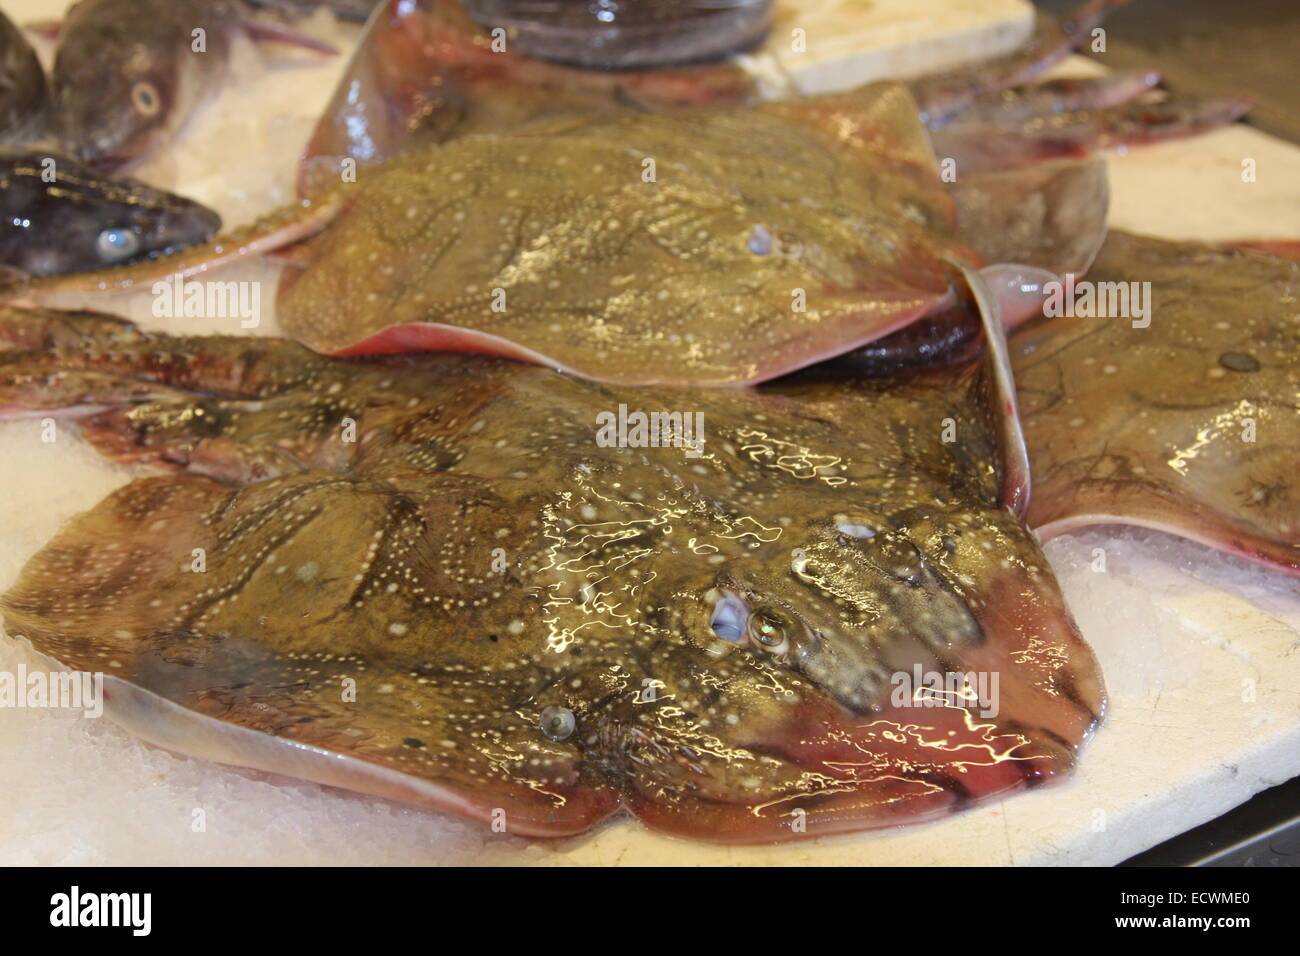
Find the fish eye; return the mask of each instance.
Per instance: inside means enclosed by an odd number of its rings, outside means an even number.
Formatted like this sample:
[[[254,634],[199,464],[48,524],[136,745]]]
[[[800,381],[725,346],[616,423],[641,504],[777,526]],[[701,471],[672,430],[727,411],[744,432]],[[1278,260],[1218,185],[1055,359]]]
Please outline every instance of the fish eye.
[[[154,117],[160,111],[161,101],[157,89],[153,84],[142,80],[134,85],[131,92],[131,100],[137,112],[147,117]]]
[[[755,645],[773,654],[780,654],[789,650],[789,624],[781,615],[770,609],[760,609],[751,614],[748,623],[748,636]]]
[[[109,262],[117,262],[128,258],[137,252],[140,246],[140,240],[137,234],[130,229],[120,228],[109,228],[102,231],[96,239],[96,251],[103,260]]]
[[[576,717],[571,709],[552,705],[543,709],[540,715],[539,726],[544,736],[553,741],[562,742],[572,736],[576,729]]]

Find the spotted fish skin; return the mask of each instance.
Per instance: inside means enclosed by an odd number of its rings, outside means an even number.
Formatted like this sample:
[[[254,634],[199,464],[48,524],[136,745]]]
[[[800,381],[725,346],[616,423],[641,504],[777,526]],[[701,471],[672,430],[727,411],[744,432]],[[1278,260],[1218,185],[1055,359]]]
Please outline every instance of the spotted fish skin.
[[[930,819],[1066,773],[1104,709],[1099,677],[1032,536],[999,502],[999,468],[977,368],[853,385],[790,384],[752,389],[620,389],[496,358],[444,354],[360,360],[328,359],[281,340],[166,338],[103,317],[6,310],[0,324],[13,349],[0,355],[0,407],[10,413],[79,414],[82,434],[111,458],[162,465],[165,472],[136,480],[69,525],[26,568],[1,605],[6,629],[54,660],[118,678],[116,700],[171,701],[195,727],[167,744],[222,759],[437,806],[486,821],[502,810],[510,832],[545,836],[580,832],[624,806],[657,829],[724,842],[765,842]],[[703,448],[605,446],[597,441],[600,413],[636,409],[703,414]],[[998,714],[984,718],[972,700],[925,708],[895,697],[894,675],[914,669],[999,674]],[[136,729],[150,739],[184,722],[137,717]],[[258,742],[198,747],[218,736],[251,730]],[[303,753],[335,754],[327,771],[299,766]],[[728,607],[740,632],[719,622]]]
[[[1295,479],[1296,448],[1300,448],[1300,263],[1240,250],[1158,240],[1112,231],[1087,279],[1092,283],[1118,283],[1128,290],[1150,283],[1147,317],[1042,317],[1013,334],[1011,350],[1035,482],[1029,521],[1045,538],[1091,523],[1131,523],[1169,531],[1294,574],[1300,574],[1300,496]]]
[[[306,247],[306,268],[286,274],[277,301],[285,331],[318,351],[347,354],[446,348],[501,352],[615,383],[716,385],[762,381],[878,337],[930,310],[949,292],[949,258],[977,265],[979,259],[955,238],[954,207],[933,173],[933,159],[904,88],[887,84],[812,101],[563,123],[506,137],[470,137],[360,175],[340,218]]]
[[[282,277],[276,312],[286,332],[318,351],[345,355],[448,350],[502,354],[617,384],[729,385],[762,382],[881,337],[952,301],[954,264],[980,265],[979,257],[957,238],[955,205],[935,174],[933,155],[908,93],[898,84],[880,84],[845,93],[794,102],[554,121],[504,136],[473,136],[357,171],[356,181],[337,183],[294,215],[306,220],[329,208]],[[131,288],[180,274],[199,274],[238,251],[267,248],[270,226],[255,234],[219,236],[203,246],[146,264],[29,285],[20,291],[28,303],[62,290]]]

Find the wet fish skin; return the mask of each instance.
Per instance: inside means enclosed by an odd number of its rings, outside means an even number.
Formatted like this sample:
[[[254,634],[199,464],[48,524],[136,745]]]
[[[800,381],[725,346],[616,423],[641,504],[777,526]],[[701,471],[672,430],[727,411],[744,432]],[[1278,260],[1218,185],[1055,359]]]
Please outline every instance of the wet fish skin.
[[[866,344],[951,303],[943,258],[969,263],[1007,251],[1045,271],[1085,268],[1104,232],[1104,177],[1072,159],[1097,146],[1185,134],[1237,117],[1244,103],[1228,100],[1056,111],[1113,101],[1148,88],[1149,74],[1132,74],[1110,84],[1059,84],[1016,91],[1013,114],[1049,109],[1049,116],[1015,127],[959,122],[942,130],[945,161],[955,158],[961,221],[954,235],[950,199],[924,189],[875,220],[893,185],[842,203],[841,178],[848,171],[851,192],[886,169],[930,176],[936,158],[911,101],[887,84],[778,104],[748,104],[735,72],[663,71],[628,74],[571,70],[488,49],[456,16],[456,4],[391,0],[371,19],[345,79],[317,129],[301,172],[315,201],[148,269],[116,269],[67,281],[28,284],[24,301],[40,301],[57,292],[126,289],[166,274],[203,272],[243,249],[248,256],[319,231],[300,258],[307,271],[287,273],[279,294],[293,333],[315,348],[341,353],[449,348],[496,352],[614,381],[728,384],[758,381]],[[652,226],[655,192],[616,196],[622,215],[602,218],[591,211],[593,191],[618,187],[610,172],[628,161],[617,140],[639,125],[678,132],[641,144],[628,135],[629,149],[675,155],[689,185],[672,196]],[[500,153],[525,141],[538,158],[560,160],[585,132],[603,132],[606,140],[573,149],[598,175],[565,184],[529,182],[523,202],[491,202],[518,191],[529,170],[494,166],[485,133],[501,135]],[[1032,74],[1047,49],[1060,51],[1117,0],[1092,0],[1013,63],[989,68],[1001,81]],[[641,260],[689,243],[693,215],[706,239],[665,290],[635,281]],[[1010,323],[1037,310],[1002,268],[988,270]],[[548,260],[481,226],[508,224],[524,216],[535,243],[561,237]],[[772,210],[765,179],[793,183],[817,168],[815,207],[805,194]],[[966,90],[963,110],[1000,87],[978,70],[966,87],[940,79],[922,90]],[[547,322],[556,290],[594,287],[593,299],[559,304],[570,323]],[[712,126],[746,116],[754,127],[697,150]],[[447,183],[467,181],[479,192],[466,201],[478,215],[444,201]],[[800,317],[782,297],[798,289],[818,300]],[[639,110],[682,106],[686,102],[713,104],[690,113],[649,116]],[[706,182],[705,165],[736,167],[721,186]],[[762,288],[760,321],[745,325],[752,289]],[[621,247],[596,241],[612,220],[624,233]],[[525,308],[494,308],[491,289],[517,304],[522,279]],[[340,187],[345,159],[361,164],[356,184]],[[711,303],[702,326],[689,314],[697,300]],[[1019,169],[1045,157],[1067,157],[1059,166]],[[616,347],[593,351],[587,332]],[[441,146],[412,143],[413,128]]]
[[[958,168],[964,172],[983,173],[1068,157],[1083,157],[1101,149],[1184,138],[1232,123],[1251,110],[1254,101],[1242,97],[1173,96],[1156,103],[1135,101],[1099,109],[1087,109],[1061,113],[1051,112],[1021,123],[954,123],[932,133],[937,154],[954,158]]]
[[[64,148],[85,162],[106,166],[122,165],[171,137],[209,91],[219,85],[226,74],[232,34],[238,27],[237,9],[232,0],[80,0],[67,15],[51,78],[55,112]],[[194,30],[203,29],[204,51],[196,52]]]
[[[1083,160],[1067,159],[987,172],[961,171],[947,187],[956,204],[960,232],[985,261],[996,263],[1017,263],[1041,268],[1056,275],[1085,274],[1105,239],[1110,192],[1105,158],[1094,156]]]
[[[220,216],[196,202],[146,185],[138,181],[94,171],[71,158],[47,151],[0,148],[0,267],[30,276],[49,276],[108,267],[115,264],[141,261],[203,242],[220,228]]]
[[[332,204],[338,213],[300,249],[297,269],[285,272],[276,307],[285,330],[320,351],[355,353],[459,349],[508,355],[623,384],[734,384],[765,380],[879,337],[938,306],[951,294],[954,261],[977,265],[980,260],[956,237],[955,208],[935,175],[933,155],[906,90],[897,84],[879,84],[842,94],[786,103],[564,120],[499,137],[467,137],[426,152],[398,157],[319,194],[308,214]],[[214,256],[254,245],[247,232],[155,262],[28,288],[29,302],[72,285],[117,289],[210,268]]]
[[[26,143],[36,140],[46,133],[50,115],[50,97],[44,70],[34,50],[18,28],[0,10],[0,145]]]
[[[632,389],[604,386],[502,359],[447,354],[346,361],[321,357],[286,341],[145,334],[116,319],[8,310],[0,313],[0,338],[25,351],[0,352],[0,409],[80,414],[83,434],[111,458],[167,465],[172,473],[138,479],[68,526],[28,567],[2,603],[6,629],[64,664],[107,673],[120,720],[150,740],[224,760],[437,806],[485,821],[503,809],[508,831],[534,836],[581,832],[624,806],[660,830],[722,842],[768,842],[934,818],[1067,773],[1105,706],[1095,662],[1079,639],[1034,539],[999,502],[997,457],[976,368],[881,383],[768,385],[760,389]],[[673,447],[604,447],[595,441],[598,414],[619,407],[702,412],[706,439],[698,460]],[[893,700],[891,674],[914,667],[999,673],[1000,714],[981,718],[966,706],[908,707]],[[720,600],[741,602],[745,631],[760,617],[770,643],[721,637],[713,622]],[[571,735],[542,733],[547,707],[574,721]],[[960,440],[940,441],[941,420],[952,419]],[[355,442],[342,440],[345,419],[356,424]],[[329,756],[309,764],[304,745]]]
[[[349,203],[339,219],[305,247],[305,268],[284,276],[276,305],[285,331],[317,350],[343,354],[466,346],[539,361],[594,378],[624,383],[728,384],[761,381],[870,340],[932,309],[950,290],[949,260],[980,262],[956,237],[953,210],[933,171],[933,159],[909,97],[898,85],[882,84],[847,93],[789,103],[569,121],[497,138],[471,137],[392,161],[338,189]],[[646,179],[646,158],[654,162],[654,178]]]
[[[985,94],[978,98],[952,121],[957,124],[976,123],[987,125],[999,125],[1034,121],[1057,114],[1096,110],[1123,104],[1137,98],[1150,91],[1160,80],[1159,72],[1150,70],[1127,70],[1086,78],[1062,78]]]
[[[1112,231],[1086,279],[1091,283],[1152,283],[1148,316],[1042,317],[1015,332],[1010,344],[1034,476],[1030,522],[1044,538],[1092,523],[1131,523],[1177,534],[1291,574],[1300,574],[1300,486],[1296,481],[1296,452],[1300,445],[1300,328],[1296,305],[1300,263],[1255,253],[1188,242],[1169,242]]]

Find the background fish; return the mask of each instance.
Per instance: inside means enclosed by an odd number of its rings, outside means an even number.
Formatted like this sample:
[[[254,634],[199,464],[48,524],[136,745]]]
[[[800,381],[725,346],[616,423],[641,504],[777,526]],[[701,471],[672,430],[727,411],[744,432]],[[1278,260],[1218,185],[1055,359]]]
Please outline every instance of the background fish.
[[[280,339],[176,338],[139,332],[116,319],[7,311],[0,316],[0,336],[22,350],[0,355],[0,410],[81,413],[85,436],[111,458],[170,466],[172,473],[138,479],[71,523],[29,565],[2,603],[6,628],[65,665],[105,673],[113,716],[147,740],[185,752],[442,808],[528,836],[579,833],[623,807],[660,830],[719,842],[767,842],[928,820],[1065,775],[1105,706],[1095,661],[1076,633],[1042,552],[1015,515],[1014,406],[997,348],[980,364],[880,382],[766,386],[762,389],[618,389],[495,358],[446,354],[356,361],[327,359]],[[598,440],[600,417],[621,407],[704,416],[698,457],[668,441]],[[998,676],[996,699],[898,683],[918,672]]]
[[[92,170],[64,155],[37,150],[0,149],[0,267],[30,276],[45,276],[100,268],[119,263],[135,262],[202,242],[220,228],[220,216],[200,204],[130,179],[114,177]]]
[[[45,134],[49,120],[49,93],[44,70],[34,50],[18,28],[0,10],[0,145],[28,143]]]
[[[1238,250],[1158,240],[1112,231],[1086,280],[1103,302],[1096,310],[1040,318],[1015,332],[1010,346],[1035,477],[1030,522],[1046,538],[1094,523],[1128,523],[1165,530],[1293,574],[1300,574],[1300,488],[1296,468],[1300,437],[1300,316],[1296,309],[1300,263]]]
[[[333,49],[303,36],[269,24],[260,27],[243,14],[247,11],[237,0],[81,0],[66,17],[51,79],[56,114],[64,147],[87,163],[110,166],[126,162],[169,138],[225,78],[233,35],[240,31],[261,29],[273,38],[329,52]]]
[[[952,262],[980,262],[956,234],[955,209],[935,173],[933,155],[908,93],[898,84],[879,84],[801,101],[561,121],[498,137],[468,137],[382,163],[285,214],[164,261],[27,290],[33,302],[63,287],[123,288],[176,273],[203,272],[236,250],[261,251],[276,233],[310,236],[279,288],[277,313],[286,331],[318,350],[350,354],[451,348],[508,355],[616,383],[726,384],[762,381],[857,347],[952,302]],[[1026,304],[1017,287],[1002,283],[999,296],[1012,316]]]
[[[499,138],[472,137],[396,160],[341,189],[347,208],[336,222],[306,245],[303,268],[285,276],[277,302],[284,330],[317,350],[350,354],[458,347],[526,358],[593,378],[624,383],[724,384],[764,380],[869,341],[926,313],[949,293],[949,258],[978,262],[956,237],[952,208],[932,171],[932,156],[910,100],[900,86],[884,84],[801,102],[573,122]],[[803,304],[791,290],[806,290]]]
[[[367,24],[346,71],[318,123],[304,157],[299,192],[315,190],[321,181],[336,182],[341,159],[370,164],[470,134],[504,132],[530,123],[564,117],[582,118],[649,110],[662,110],[690,103],[743,102],[757,98],[755,79],[733,62],[670,69],[605,71],[580,69],[537,60],[508,45],[504,51],[496,49],[455,0],[386,0]]]

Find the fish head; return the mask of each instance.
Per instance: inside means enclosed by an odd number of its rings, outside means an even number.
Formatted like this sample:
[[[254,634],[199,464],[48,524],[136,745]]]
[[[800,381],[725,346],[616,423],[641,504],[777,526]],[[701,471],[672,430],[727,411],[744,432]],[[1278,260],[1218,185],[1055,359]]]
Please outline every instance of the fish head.
[[[69,269],[101,268],[149,258],[202,243],[220,228],[221,220],[217,213],[196,201],[126,179],[107,179],[83,170],[78,180],[75,209],[62,210],[60,236],[61,255],[69,262]],[[62,181],[67,186],[75,174],[69,172]]]
[[[1103,699],[1094,661],[1078,635],[1033,537],[1004,510],[995,507],[966,514],[834,515],[811,521],[777,554],[724,566],[684,620],[679,645],[647,660],[660,705],[652,712],[642,700],[622,721],[634,729],[617,741],[632,781],[628,803],[647,824],[679,833],[746,844],[934,819],[1017,789],[1063,779],[1100,718]]]
[[[889,515],[840,512],[810,519],[799,536],[758,562],[746,558],[723,569],[705,594],[698,632],[704,645],[729,645],[800,676],[853,712],[878,712],[888,700],[891,675],[919,664],[928,670],[943,670],[962,650],[980,645],[984,634],[961,579],[979,570],[954,561],[961,536],[979,532],[975,517],[955,515],[944,521],[915,517],[907,511]]]
[[[175,57],[164,57],[146,44],[135,44],[129,53],[106,69],[104,61],[85,50],[60,48],[52,75],[53,96],[60,135],[65,147],[83,161],[105,167],[116,167],[135,159],[170,134],[175,118],[185,114],[179,101],[184,94],[180,65]]]

